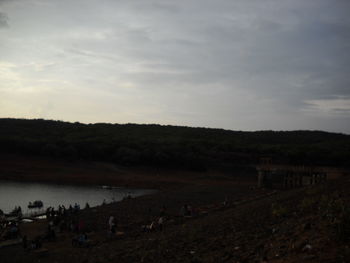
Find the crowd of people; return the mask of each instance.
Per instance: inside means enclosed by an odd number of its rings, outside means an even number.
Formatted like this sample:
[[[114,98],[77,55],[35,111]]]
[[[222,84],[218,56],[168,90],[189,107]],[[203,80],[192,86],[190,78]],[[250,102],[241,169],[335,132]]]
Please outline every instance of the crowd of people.
[[[20,236],[19,227],[18,223],[14,221],[3,221],[1,222],[0,223],[0,240],[5,240],[18,238]]]
[[[71,243],[73,247],[89,247],[93,242],[87,237],[90,230],[85,221],[84,218],[80,212],[80,205],[76,203],[72,206],[71,204],[67,209],[64,205],[59,205],[57,209],[51,206],[47,208],[45,213],[46,217],[47,227],[45,233],[36,236],[30,240],[26,235],[21,236],[19,232],[19,227],[17,222],[12,222],[11,225],[5,226],[9,229],[7,238],[16,238],[21,237],[23,248],[29,250],[33,250],[41,248],[43,242],[53,242],[57,240],[58,234],[66,232],[72,235]],[[148,223],[141,225],[141,232],[160,232],[164,231],[164,227],[170,215],[168,214],[165,206],[161,206],[159,213],[156,217],[149,207],[149,215],[152,215],[153,219],[150,219]],[[125,234],[122,232],[117,232],[118,223],[116,218],[112,213],[106,221],[107,225],[107,239],[112,239],[121,234]],[[179,217],[195,217],[199,212],[190,205],[185,203],[181,208],[179,212]],[[90,206],[87,202],[84,210],[90,208]],[[225,198],[224,206],[228,203]],[[106,204],[105,199],[102,205]],[[0,212],[0,216],[4,213]],[[0,231],[3,226],[0,226]],[[21,208],[16,207],[17,210]]]
[[[29,250],[41,248],[43,242],[48,241],[56,241],[57,233],[61,233],[67,231],[74,233],[76,235],[81,235],[85,229],[85,224],[82,218],[79,218],[80,205],[76,203],[73,207],[70,205],[68,209],[63,205],[59,205],[57,209],[53,207],[48,207],[45,212],[46,219],[47,223],[47,227],[45,233],[38,235],[31,240],[30,241],[26,235],[21,235],[20,230],[19,224],[21,221],[21,217],[18,215],[21,214],[21,208],[16,206],[14,210],[16,213],[13,212],[9,214],[11,215],[17,214],[16,218],[9,220],[10,218],[5,216],[5,215],[1,210],[0,217],[0,241],[3,240],[16,239],[21,238],[22,242],[23,248]],[[86,240],[86,234],[82,237],[77,238],[80,244],[87,243],[83,241]],[[86,208],[90,207],[88,203],[86,203]]]
[[[19,235],[19,229],[18,222],[17,222],[14,220],[7,220],[7,218],[2,210],[0,210],[0,241],[3,240],[14,239],[18,237]],[[13,216],[15,213],[20,218],[21,214],[22,216],[21,207],[16,206],[14,210],[10,213],[10,216]]]

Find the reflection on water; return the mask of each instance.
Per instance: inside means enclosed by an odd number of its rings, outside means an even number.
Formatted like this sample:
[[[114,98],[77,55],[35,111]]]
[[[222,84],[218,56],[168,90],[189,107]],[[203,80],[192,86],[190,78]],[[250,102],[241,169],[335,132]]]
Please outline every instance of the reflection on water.
[[[14,206],[21,206],[23,212],[26,213],[30,211],[27,207],[29,202],[32,202],[36,200],[42,200],[44,204],[44,208],[51,206],[56,208],[60,205],[65,205],[67,209],[70,204],[78,203],[84,209],[86,202],[88,202],[90,206],[94,206],[101,205],[104,199],[107,203],[114,201],[120,201],[129,194],[133,197],[149,194],[153,192],[153,190],[132,189],[120,188],[109,188],[98,186],[83,186],[61,185],[36,183],[5,181],[0,181],[0,209],[7,213],[13,210]]]

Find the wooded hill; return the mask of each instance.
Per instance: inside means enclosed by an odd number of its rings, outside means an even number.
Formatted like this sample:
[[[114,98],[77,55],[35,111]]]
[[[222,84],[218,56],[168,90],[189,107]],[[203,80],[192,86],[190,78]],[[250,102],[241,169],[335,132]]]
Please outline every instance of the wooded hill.
[[[239,170],[243,171],[258,163],[261,157],[269,157],[276,163],[312,165],[349,166],[350,148],[350,135],[316,131],[264,131],[248,132],[217,129],[154,125],[124,124],[109,124],[105,123],[87,124],[37,119],[32,120],[24,119],[0,119],[0,152],[51,157],[72,160],[103,161],[132,166],[136,165],[197,170],[199,171],[207,169]]]

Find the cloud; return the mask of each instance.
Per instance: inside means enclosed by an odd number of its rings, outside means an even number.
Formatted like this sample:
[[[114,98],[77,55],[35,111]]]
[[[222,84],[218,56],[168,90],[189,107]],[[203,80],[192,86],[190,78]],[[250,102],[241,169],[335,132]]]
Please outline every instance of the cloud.
[[[350,98],[349,79],[350,49],[350,19],[346,11],[350,6],[346,0],[320,0],[315,2],[298,0],[276,1],[244,0],[230,1],[226,0],[134,1],[123,0],[119,1],[103,0],[98,3],[91,0],[66,1],[19,0],[3,2],[1,12],[11,17],[11,28],[1,31],[1,60],[17,67],[10,71],[17,76],[15,84],[23,90],[39,91],[31,98],[44,101],[52,100],[49,96],[55,93],[54,110],[49,111],[60,119],[82,118],[76,120],[88,122],[100,118],[104,121],[153,122],[218,127],[237,129],[280,129],[287,127],[300,129],[318,127],[344,129],[343,120],[347,111],[343,104],[331,104],[340,98],[346,100]],[[77,101],[67,99],[72,94],[85,94]],[[69,103],[70,114],[61,106],[60,100]],[[0,14],[0,21],[4,20],[8,26],[8,18]],[[17,94],[10,99],[16,105]],[[6,83],[14,87],[8,79]]]
[[[306,101],[311,109],[326,112],[332,114],[348,114],[350,111],[350,99],[348,98],[343,98],[339,97],[341,98],[336,98],[324,100],[314,100]]]
[[[8,22],[8,18],[6,14],[1,12],[0,13],[0,28],[5,28],[9,26]]]

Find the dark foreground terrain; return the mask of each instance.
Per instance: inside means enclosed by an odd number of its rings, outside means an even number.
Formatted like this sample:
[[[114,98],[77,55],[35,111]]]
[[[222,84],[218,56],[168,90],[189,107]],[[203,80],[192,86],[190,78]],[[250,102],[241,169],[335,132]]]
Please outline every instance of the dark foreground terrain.
[[[350,177],[345,175],[335,180],[331,180],[321,185],[285,191],[255,189],[255,182],[247,180],[238,182],[232,178],[210,179],[203,180],[198,183],[182,183],[170,188],[166,187],[155,194],[83,210],[71,216],[72,219],[83,221],[83,231],[88,233],[89,247],[72,247],[72,239],[76,234],[66,230],[56,234],[56,239],[51,241],[43,240],[42,249],[23,249],[21,244],[0,249],[0,262],[144,262],[350,262],[350,212],[349,208],[350,194]],[[20,230],[22,235],[27,235],[29,241],[38,236],[44,237],[48,224],[48,220],[40,220],[33,223],[21,223]],[[153,220],[157,221],[161,213],[165,214],[163,231],[143,232],[141,226],[150,224]],[[115,216],[117,223],[117,234],[108,237],[108,220],[110,215]],[[191,216],[182,217],[180,210],[185,203],[195,208]]]

